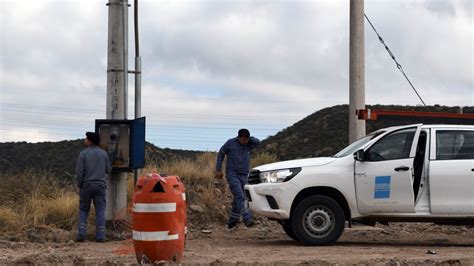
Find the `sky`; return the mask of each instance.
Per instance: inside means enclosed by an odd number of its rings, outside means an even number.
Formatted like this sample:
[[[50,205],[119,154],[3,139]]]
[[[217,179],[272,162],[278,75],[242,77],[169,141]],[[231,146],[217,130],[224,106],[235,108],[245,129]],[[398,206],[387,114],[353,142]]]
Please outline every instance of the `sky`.
[[[140,50],[142,58],[142,113],[147,119],[146,139],[159,147],[215,151],[229,138],[235,137],[238,129],[247,127],[253,136],[263,139],[278,132],[322,108],[349,102],[349,0],[305,1],[290,0],[258,1],[183,1],[175,0],[139,1]],[[94,131],[94,119],[105,119],[106,101],[107,28],[108,13],[105,0],[42,0],[32,1],[0,0],[0,142],[21,141],[33,142],[65,140],[83,138],[85,131]],[[384,39],[427,105],[474,106],[473,60],[474,50],[473,2],[469,0],[365,0],[365,12]],[[388,104],[417,105],[421,103],[379,41],[367,22],[365,22],[365,84],[367,104]],[[129,62],[133,71],[133,11],[130,7]],[[133,96],[134,76],[129,75],[129,117],[133,117]]]

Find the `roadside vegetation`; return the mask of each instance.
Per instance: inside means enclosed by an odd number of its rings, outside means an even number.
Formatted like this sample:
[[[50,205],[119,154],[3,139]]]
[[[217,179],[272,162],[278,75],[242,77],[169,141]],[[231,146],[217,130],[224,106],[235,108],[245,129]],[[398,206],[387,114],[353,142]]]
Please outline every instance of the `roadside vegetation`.
[[[79,203],[78,190],[73,182],[62,180],[47,172],[26,171],[21,174],[0,174],[0,224],[0,232],[21,232],[33,227],[50,227],[75,232],[77,225],[78,203]],[[180,176],[185,184],[187,196],[188,216],[188,225],[192,227],[204,227],[217,222],[222,222],[226,219],[231,199],[231,195],[225,179],[214,179],[215,159],[217,154],[209,152],[197,154],[194,159],[189,158],[181,159],[173,159],[150,164],[142,171],[143,175],[147,173],[156,173]],[[276,161],[276,156],[268,153],[258,153],[253,156],[252,165],[259,165]],[[94,211],[92,207],[89,218],[90,232],[94,231]],[[133,175],[129,175],[129,197],[130,203],[133,190]],[[129,215],[126,209],[123,215]]]
[[[71,230],[76,224],[76,220],[71,218],[77,216],[78,202],[78,195],[75,188],[72,184],[68,184],[62,183],[47,173],[40,173],[29,171],[22,174],[12,175],[0,175],[0,192],[0,231],[18,231],[33,226],[43,225],[50,226],[67,230]]]

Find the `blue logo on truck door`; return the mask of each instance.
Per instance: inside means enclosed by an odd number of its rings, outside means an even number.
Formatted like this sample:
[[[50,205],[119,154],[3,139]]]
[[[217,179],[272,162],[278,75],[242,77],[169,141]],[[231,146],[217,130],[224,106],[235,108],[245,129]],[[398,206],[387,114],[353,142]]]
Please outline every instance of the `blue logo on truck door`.
[[[390,198],[390,190],[391,176],[376,176],[375,178],[375,182],[374,199],[383,199]]]

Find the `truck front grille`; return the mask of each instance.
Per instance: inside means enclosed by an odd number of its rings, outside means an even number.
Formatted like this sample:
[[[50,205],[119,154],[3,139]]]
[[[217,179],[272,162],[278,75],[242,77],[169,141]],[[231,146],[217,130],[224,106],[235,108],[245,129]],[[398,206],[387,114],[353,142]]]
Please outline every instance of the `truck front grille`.
[[[260,171],[258,170],[253,170],[249,173],[248,178],[248,184],[257,184],[261,183],[260,178]]]

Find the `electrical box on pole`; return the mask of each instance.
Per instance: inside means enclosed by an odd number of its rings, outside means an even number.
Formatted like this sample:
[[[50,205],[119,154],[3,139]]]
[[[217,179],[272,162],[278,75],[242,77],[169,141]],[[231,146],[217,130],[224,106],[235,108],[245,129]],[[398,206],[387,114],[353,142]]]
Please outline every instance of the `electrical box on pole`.
[[[99,119],[95,120],[95,129],[101,138],[101,145],[107,152],[112,165],[113,171],[118,172],[122,171],[125,172],[145,167],[145,117],[141,117],[133,120]]]

